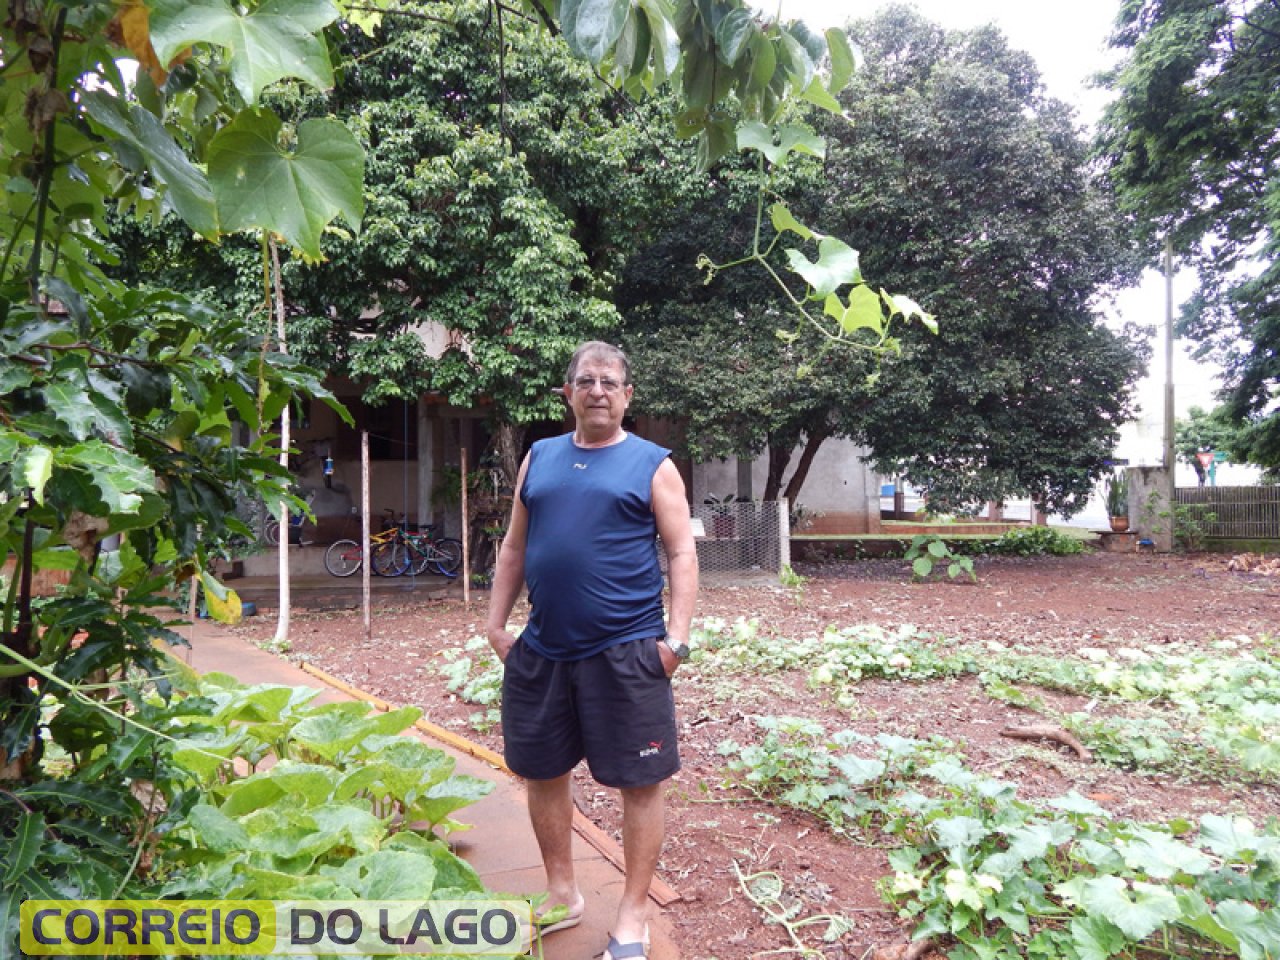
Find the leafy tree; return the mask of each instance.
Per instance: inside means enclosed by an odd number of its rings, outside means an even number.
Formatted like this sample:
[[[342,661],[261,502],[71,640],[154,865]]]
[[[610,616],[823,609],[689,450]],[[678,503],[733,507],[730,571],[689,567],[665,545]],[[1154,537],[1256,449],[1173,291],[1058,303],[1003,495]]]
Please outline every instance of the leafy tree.
[[[748,171],[740,163],[722,171],[700,199],[686,206],[666,231],[629,262],[616,301],[624,316],[624,336],[637,371],[636,409],[679,421],[683,451],[699,461],[728,456],[751,458],[767,451],[768,469],[763,498],[797,498],[814,456],[827,438],[857,435],[857,413],[870,396],[865,383],[875,364],[870,354],[835,345],[805,323],[783,338],[776,333],[796,326],[790,303],[766,273],[756,270],[726,270],[707,283],[693,265],[699,254],[723,261],[750,244],[755,222],[755,203]],[[792,178],[815,188],[817,171],[810,168]],[[800,195],[794,183],[780,186],[790,195]]]
[[[53,891],[71,898],[104,898],[128,890],[139,861],[120,836],[134,826],[137,847],[153,828],[132,794],[155,739],[121,735],[127,712],[148,706],[113,693],[140,671],[166,691],[154,643],[178,640],[163,615],[176,581],[199,580],[213,615],[233,619],[239,602],[207,573],[208,560],[245,528],[229,508],[246,493],[283,498],[284,468],[270,456],[271,424],[279,415],[286,447],[288,401],[298,392],[324,396],[315,374],[272,343],[269,319],[284,327],[278,249],[284,243],[310,258],[322,257],[321,236],[338,219],[357,230],[363,213],[363,152],[348,129],[330,118],[282,116],[274,106],[298,95],[294,83],[325,89],[334,82],[329,37],[341,10],[328,0],[118,2],[114,0],[14,0],[0,25],[0,163],[7,177],[0,205],[0,539],[9,558],[0,623],[0,779],[41,780],[44,733],[72,757],[73,782],[5,789],[5,836],[7,885],[0,892],[0,936],[7,952],[19,900]],[[758,23],[731,0],[682,4],[679,12],[659,1],[580,0],[565,18],[569,47],[636,88],[679,77],[686,106],[683,130],[701,137],[704,161],[715,158],[735,120],[712,108],[735,89],[753,122],[773,121],[777,105],[791,96],[831,99],[814,70],[827,45],[800,28]],[[211,240],[242,231],[258,237],[264,283],[262,317],[222,314],[179,292],[124,283],[103,274],[108,207],[150,218],[172,209],[196,234]],[[166,799],[177,817],[200,797],[195,789]],[[60,813],[58,836],[23,796]],[[347,10],[373,29],[378,16],[362,3]],[[60,573],[67,583],[38,597],[39,581]],[[126,54],[141,65],[132,83],[118,68]],[[103,552],[102,537],[124,536],[119,551]],[[554,27],[553,6],[529,5]],[[83,689],[90,678],[103,681],[94,698]]]
[[[617,315],[604,295],[619,252],[642,225],[649,194],[661,183],[660,166],[642,124],[655,117],[633,118],[584,63],[547,41],[541,28],[516,19],[499,28],[486,3],[461,4],[450,23],[390,23],[372,38],[351,37],[347,49],[350,65],[325,106],[357,119],[369,153],[367,226],[360,236],[329,241],[327,262],[297,269],[291,285],[302,351],[317,360],[332,350],[335,368],[366,384],[366,402],[433,391],[457,406],[488,408],[508,482],[514,483],[525,425],[562,416],[564,404],[556,392],[572,349],[583,339],[599,337],[616,325]],[[431,322],[451,332],[450,344],[439,357],[429,357],[414,330]]]
[[[940,505],[970,505],[1023,492],[1044,508],[1070,513],[1083,506],[1132,409],[1132,388],[1143,367],[1135,330],[1119,336],[1105,327],[1096,308],[1106,289],[1134,275],[1119,221],[1104,186],[1091,173],[1087,152],[1068,106],[1045,96],[1034,63],[991,27],[961,32],[944,31],[905,8],[893,8],[851,31],[867,62],[844,98],[852,123],[828,122],[829,152],[823,222],[864,250],[869,272],[889,283],[927,292],[923,302],[947,318],[936,337],[922,336],[917,327],[903,329],[901,355],[886,362],[863,422],[876,466],[885,473],[902,473]]]
[[[365,229],[357,236],[328,234],[324,262],[285,264],[292,349],[309,362],[364,383],[367,403],[433,391],[457,405],[488,408],[504,472],[513,482],[525,426],[563,413],[556,389],[574,344],[614,329],[619,319],[607,297],[624,259],[669,204],[698,189],[691,156],[668,133],[660,114],[673,110],[672,97],[635,105],[600,83],[591,67],[546,40],[543,29],[480,2],[458,4],[448,22],[389,16],[372,37],[348,30],[341,45],[346,66],[331,94],[290,103],[298,118],[317,109],[347,117],[367,153]],[[224,243],[221,270],[210,270],[211,252],[187,232],[159,231],[158,254],[133,238],[157,231],[129,224],[122,231],[122,254],[130,277],[179,276],[241,310],[252,309],[257,281],[253,251]],[[452,332],[450,344],[441,357],[429,357],[415,331],[431,322]],[[686,114],[681,131],[698,132]]]
[[[1166,238],[1176,254],[1198,272],[1198,290],[1182,310],[1178,331],[1200,343],[1199,354],[1215,356],[1225,367],[1228,414],[1242,427],[1236,448],[1244,461],[1272,467],[1280,466],[1280,414],[1275,405],[1280,378],[1280,137],[1280,6],[1272,0],[1130,0],[1122,5],[1111,45],[1125,54],[1121,64],[1104,79],[1119,95],[1106,111],[1098,143],[1120,200],[1149,259],[1154,263]]]
[[[851,28],[865,62],[842,97],[849,120],[825,120],[821,130],[828,144],[821,177],[800,170],[774,187],[804,218],[860,248],[867,275],[892,288],[925,291],[923,305],[944,318],[936,337],[916,323],[902,328],[882,362],[871,362],[844,348],[831,351],[817,334],[779,340],[774,330],[789,326],[787,297],[755,278],[722,271],[705,287],[691,274],[664,297],[663,279],[700,242],[713,260],[750,236],[754,214],[739,169],[725,172],[712,199],[690,209],[680,226],[630,268],[621,299],[631,329],[646,332],[644,357],[661,350],[640,403],[646,409],[688,415],[690,448],[712,455],[771,453],[771,486],[795,497],[806,460],[826,437],[843,436],[871,446],[878,469],[907,476],[941,506],[964,506],[1026,492],[1046,508],[1069,511],[1084,504],[1132,409],[1131,389],[1141,370],[1139,339],[1106,330],[1095,308],[1104,289],[1133,275],[1119,222],[1104,188],[1090,173],[1087,152],[1067,107],[1044,96],[1032,61],[1009,48],[998,31],[948,32],[898,7]],[[800,441],[804,451],[790,482],[783,483],[784,451]]]
[[[5,117],[0,160],[11,175],[0,208],[0,383],[0,539],[12,563],[5,585],[0,661],[0,758],[8,776],[39,777],[43,698],[80,707],[88,700],[77,686],[136,668],[149,675],[162,667],[154,641],[178,642],[163,613],[175,582],[200,583],[215,617],[238,617],[238,600],[209,574],[209,561],[248,530],[233,510],[243,497],[283,498],[282,470],[271,456],[271,424],[295,392],[326,396],[314,372],[272,349],[267,324],[255,328],[171,290],[133,288],[104,276],[100,240],[109,203],[147,215],[167,202],[206,237],[241,229],[269,232],[316,253],[319,230],[337,215],[359,224],[361,153],[344,128],[322,118],[298,127],[292,144],[279,147],[279,121],[258,103],[263,87],[294,75],[324,84],[330,67],[318,31],[337,14],[326,4],[295,0],[290,9],[311,26],[286,29],[210,4],[194,15],[175,3],[158,3],[152,11],[105,2],[11,4],[0,40],[0,97]],[[257,45],[278,41],[293,52],[292,62],[256,60],[243,48],[204,59],[189,47],[206,42],[223,49],[234,31]],[[98,706],[60,720],[53,737],[71,753],[98,741],[84,729],[104,722]],[[128,51],[144,62],[132,99],[116,61]],[[104,553],[101,539],[120,534],[120,550]],[[279,192],[270,205],[260,202],[264,186]],[[202,102],[204,126],[198,129],[192,114]],[[0,913],[8,917],[10,891],[6,889]],[[55,594],[48,580],[66,581]]]
[[[272,499],[283,494],[284,469],[269,458],[270,425],[297,391],[323,395],[313,372],[271,349],[270,326],[214,312],[181,293],[113,281],[101,269],[112,256],[101,242],[109,206],[147,219],[171,209],[198,235],[212,240],[245,230],[259,237],[263,317],[284,325],[277,250],[281,240],[312,260],[322,257],[321,236],[338,217],[356,230],[363,214],[363,152],[348,129],[325,117],[282,116],[276,107],[333,84],[332,33],[341,10],[327,0],[274,0],[271,4],[170,0],[120,4],[110,0],[27,0],[8,4],[0,35],[0,161],[8,175],[0,208],[0,535],[13,562],[6,585],[0,651],[0,743],[9,774],[39,776],[40,697],[82,698],[75,688],[92,672],[155,667],[152,639],[175,639],[151,611],[175,580],[197,576],[207,589],[212,613],[234,617],[236,600],[207,574],[207,561],[231,535],[248,533],[227,508],[249,489]],[[815,73],[828,44],[800,26],[758,22],[734,0],[685,2],[675,9],[660,1],[581,0],[562,25],[569,48],[635,91],[678,79],[682,133],[697,138],[706,164],[725,151],[739,115],[717,107],[733,93],[750,123],[772,123],[789,97],[829,104],[833,88]],[[54,570],[69,574],[70,586],[52,601],[37,600],[36,581]],[[379,5],[348,6],[360,30],[377,28]],[[99,556],[98,540],[116,532],[129,537],[111,561]],[[558,31],[552,8],[530,3],[524,9]],[[117,61],[127,53],[140,65],[135,80],[122,76]],[[831,49],[840,75],[852,58],[838,38]],[[511,219],[536,228],[537,216],[515,212]],[[483,177],[455,186],[484,193]],[[0,912],[7,919],[16,901],[6,892]],[[509,8],[494,2],[490,11],[500,19]],[[568,254],[552,261],[568,270]]]
[[[1233,421],[1228,408],[1220,407],[1208,412],[1198,406],[1191,406],[1187,418],[1178,418],[1175,424],[1175,445],[1178,456],[1195,469],[1200,485],[1204,485],[1208,474],[1196,456],[1198,452],[1207,450],[1231,453],[1239,447],[1241,438],[1239,425]]]

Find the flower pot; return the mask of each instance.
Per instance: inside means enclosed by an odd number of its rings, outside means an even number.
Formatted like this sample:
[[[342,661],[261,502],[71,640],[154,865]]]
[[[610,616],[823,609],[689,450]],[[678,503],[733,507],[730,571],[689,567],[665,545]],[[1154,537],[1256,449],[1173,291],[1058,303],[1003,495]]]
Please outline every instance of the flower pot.
[[[1129,518],[1126,516],[1113,516],[1109,518],[1111,530],[1114,532],[1126,532],[1129,528]]]

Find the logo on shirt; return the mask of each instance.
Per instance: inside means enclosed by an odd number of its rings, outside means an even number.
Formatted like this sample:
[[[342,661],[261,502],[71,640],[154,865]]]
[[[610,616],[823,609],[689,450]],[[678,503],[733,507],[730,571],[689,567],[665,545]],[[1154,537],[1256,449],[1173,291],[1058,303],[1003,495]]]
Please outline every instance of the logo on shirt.
[[[639,757],[643,758],[658,755],[662,747],[662,741],[650,741],[649,746],[639,751]]]
[[[573,465],[574,469],[585,470],[589,466],[585,463],[574,463]]]

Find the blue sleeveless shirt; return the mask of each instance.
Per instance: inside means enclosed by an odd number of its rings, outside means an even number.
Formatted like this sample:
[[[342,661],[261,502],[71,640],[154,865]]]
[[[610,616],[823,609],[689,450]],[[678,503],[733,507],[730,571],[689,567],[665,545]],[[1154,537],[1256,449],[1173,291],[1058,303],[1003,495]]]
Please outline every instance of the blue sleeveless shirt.
[[[552,660],[580,660],[627,641],[661,635],[665,632],[662,598],[663,581],[657,556],[656,525],[651,499],[653,477],[671,451],[628,433],[622,441],[607,447],[584,449],[574,444],[572,433],[534,443],[520,496],[528,514],[525,573],[531,607],[530,620],[521,637],[534,651]]]

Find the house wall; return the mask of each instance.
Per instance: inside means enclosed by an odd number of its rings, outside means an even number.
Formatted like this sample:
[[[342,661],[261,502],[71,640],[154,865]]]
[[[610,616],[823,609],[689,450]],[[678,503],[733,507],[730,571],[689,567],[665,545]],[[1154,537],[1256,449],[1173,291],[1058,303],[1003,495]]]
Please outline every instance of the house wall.
[[[792,532],[817,533],[875,533],[880,531],[880,476],[862,461],[868,450],[847,440],[826,440],[816,456],[801,491],[798,506],[813,518],[804,529]],[[700,504],[709,496],[721,497],[730,493],[760,497],[767,480],[767,457],[760,457],[751,466],[749,491],[742,490],[739,481],[739,462],[734,458],[693,465],[693,501]],[[792,505],[792,516],[796,515],[796,505]]]
[[[449,536],[457,536],[462,525],[458,503],[438,503],[435,494],[442,468],[459,469],[462,448],[466,448],[471,471],[486,441],[480,414],[424,401],[408,408],[406,428],[415,434],[414,456],[370,460],[370,503],[373,531],[379,530],[385,509],[391,509],[396,515],[405,514],[411,522],[441,523]],[[312,504],[322,540],[359,535],[362,490],[358,432],[344,422],[326,405],[314,404],[305,426],[296,424],[291,434],[296,450],[296,485],[314,496]],[[325,457],[332,455],[334,471],[326,485],[323,469]]]

